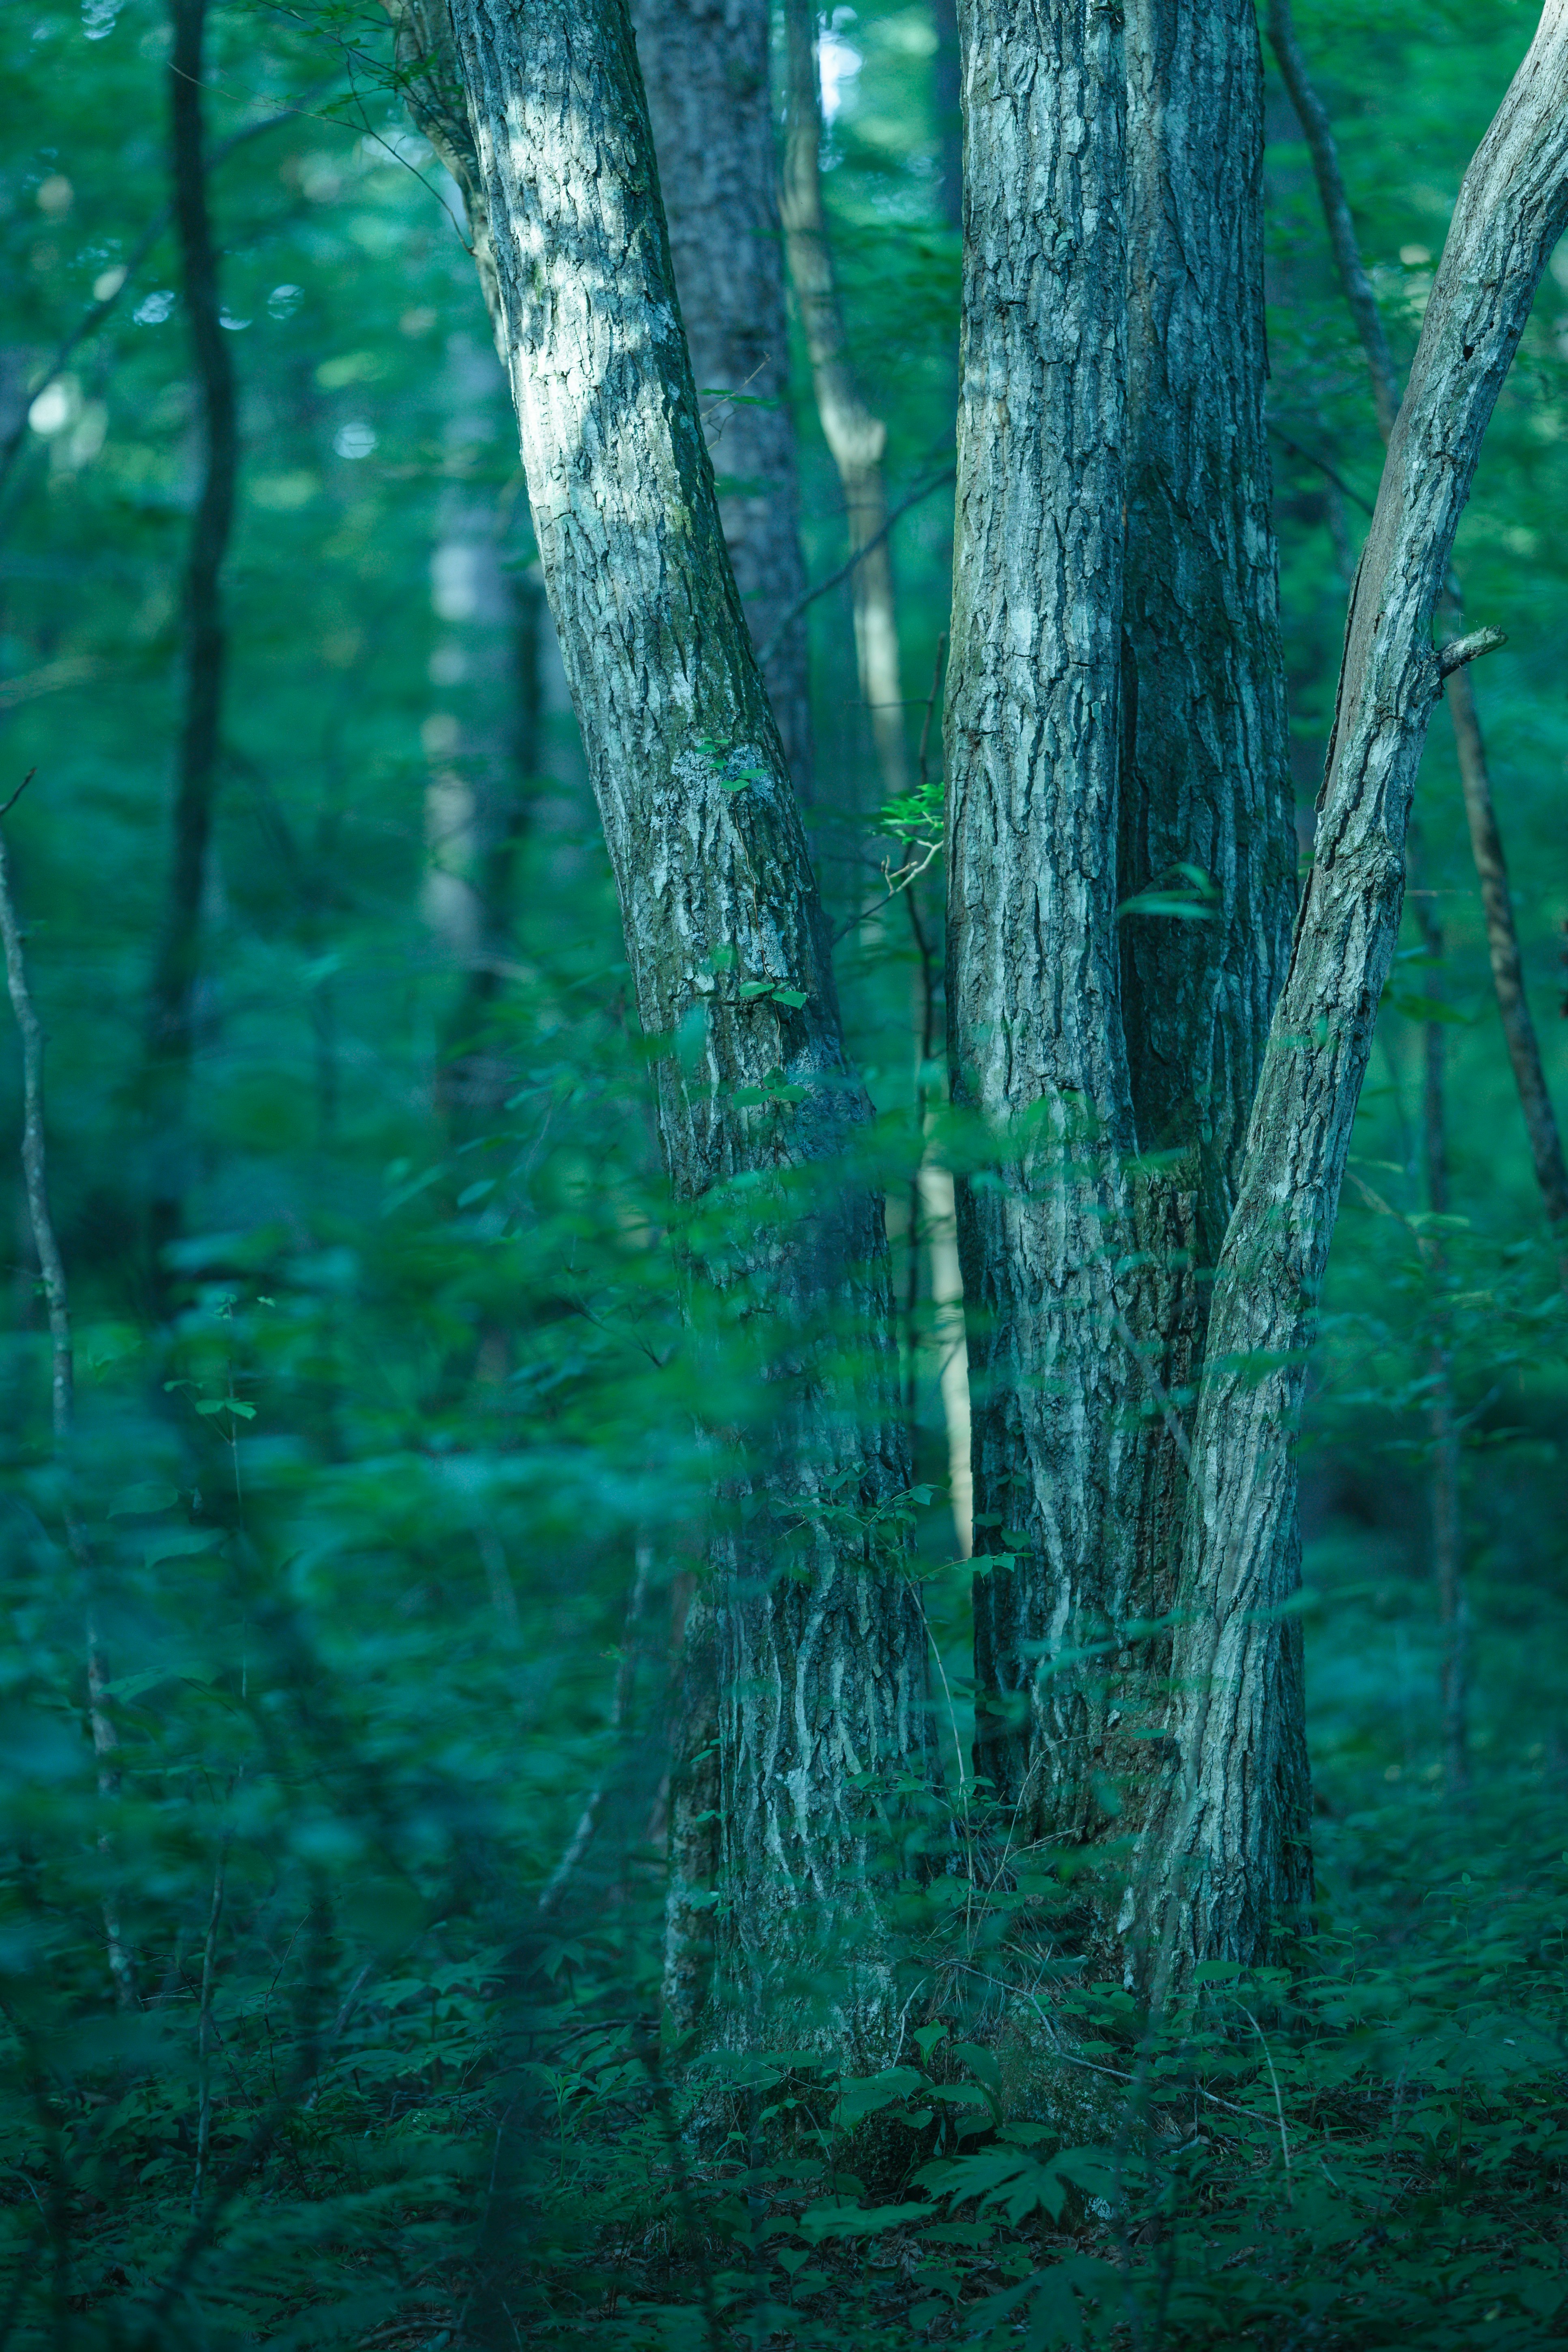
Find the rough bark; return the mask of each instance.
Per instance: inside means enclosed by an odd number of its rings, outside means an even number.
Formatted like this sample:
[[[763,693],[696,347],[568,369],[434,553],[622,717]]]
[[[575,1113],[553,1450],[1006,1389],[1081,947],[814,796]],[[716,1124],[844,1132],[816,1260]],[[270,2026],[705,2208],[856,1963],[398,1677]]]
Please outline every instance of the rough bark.
[[[991,1120],[1016,1119],[1052,1085],[1062,1099],[1055,1153],[1005,1171],[1003,1192],[965,1188],[965,1271],[984,1333],[976,1339],[976,1545],[1018,1563],[976,1582],[976,1670],[983,1708],[977,1762],[1018,1812],[1021,1835],[1126,1840],[1149,1803],[1166,1649],[1127,1630],[1168,1612],[1174,1599],[1186,1497],[1184,1423],[1201,1362],[1209,1281],[1224,1237],[1270,1012],[1286,961],[1293,866],[1269,476],[1262,407],[1261,63],[1249,10],[1229,0],[1226,37],[1214,39],[1167,0],[1142,0],[1126,14],[1125,275],[1113,285],[1093,243],[1115,220],[1117,180],[1075,191],[1082,223],[1029,158],[992,149],[980,54],[967,47],[969,270],[978,290],[995,204],[1017,205],[1023,236],[1052,219],[1083,278],[1040,305],[1052,349],[1037,394],[1045,449],[1027,476],[1010,440],[1030,378],[1008,342],[1025,315],[1001,285],[988,377],[977,378],[968,286],[961,436],[993,435],[987,503],[1059,520],[1036,566],[1110,640],[1056,662],[1062,733],[1043,730],[1033,705],[1044,663],[1012,656],[1007,557],[983,539],[962,473],[960,613],[977,595],[981,637],[1014,708],[993,719],[995,761],[1030,748],[1060,795],[1014,793],[1026,890],[955,763],[963,756],[956,645],[950,762],[953,782],[953,1003],[962,1009],[959,1084]],[[1115,129],[1074,96],[1063,102],[1068,136],[1107,157]],[[1117,553],[1074,532],[1091,497],[1114,531],[1125,512],[1124,594],[1118,600]],[[1026,70],[1021,25],[986,12],[1010,65]],[[1113,423],[1115,355],[1125,311],[1126,420]],[[977,1033],[990,1039],[991,1070],[976,1088],[967,1067]],[[1102,412],[1089,434],[1072,404],[1099,399]],[[1121,432],[1125,474],[1107,461]]]
[[[1442,668],[1431,629],[1486,425],[1522,331],[1542,268],[1568,217],[1568,0],[1549,0],[1539,30],[1460,190],[1353,590],[1313,859],[1249,1130],[1241,1189],[1219,1267],[1197,1423],[1181,1623],[1174,1646],[1176,1759],[1142,1894],[1141,1939],[1157,1980],[1172,1981],[1200,1958],[1256,1958],[1310,1895],[1299,1620],[1289,1613],[1300,1570],[1294,1442],[1306,1358],[1360,1090],[1399,922],[1409,803]]]
[[[1079,1833],[1094,1819],[1091,1700],[1084,1677],[1050,1673],[1050,1656],[1099,1631],[1126,1562],[1121,1505],[1132,1433],[1122,1412],[1128,1377],[1110,1262],[1126,1237],[1123,1163],[1134,1146],[1131,1097],[1121,1032],[1115,841],[1122,553],[1125,263],[1121,208],[1125,90],[1119,19],[1089,0],[963,0],[965,219],[953,624],[947,709],[950,1057],[954,1097],[992,1132],[998,1165],[957,1187],[959,1244],[969,1312],[975,1553],[976,1768],[1017,1812],[1016,1841]],[[1076,1792],[1066,1818],[1054,1798]]]
[[[794,426],[788,398],[788,343],[773,112],[769,98],[769,0],[634,0],[633,16],[648,104],[679,303],[720,485],[723,530],[753,639],[763,648],[764,677],[799,798],[810,803],[813,777],[807,628],[797,608],[806,588],[798,530],[799,499]]]
[[[808,0],[785,0],[786,127],[780,202],[790,273],[809,354],[819,416],[843,488],[851,551],[860,557],[853,571],[854,621],[860,690],[868,712],[884,799],[900,797],[910,787],[887,498],[882,468],[887,426],[866,404],[849,355],[821,190],[820,149],[823,136],[813,11]]]
[[[182,283],[196,387],[201,474],[186,561],[183,609],[184,708],[177,759],[169,887],[152,982],[149,1013],[149,1058],[156,1129],[151,1209],[154,1255],[177,1229],[186,1177],[184,1135],[189,1068],[195,1044],[202,907],[219,772],[226,644],[220,577],[232,526],[238,463],[237,408],[233,364],[221,320],[217,258],[210,218],[203,114],[203,59],[207,0],[172,0],[173,41],[169,81],[174,209],[182,261]]]
[[[1145,1265],[1136,1337],[1165,1399],[1145,1392],[1131,1559],[1135,1584],[1114,1594],[1113,1619],[1161,1617],[1173,1601],[1187,1485],[1174,1415],[1189,1410],[1201,1366],[1210,1286],[1231,1212],[1268,1025],[1287,963],[1296,864],[1264,394],[1262,61],[1251,0],[1225,0],[1201,15],[1175,0],[1132,0],[1125,16],[1128,83],[1128,400],[1119,892],[1121,902],[1121,1005],[1138,1151],[1149,1156],[1138,1183],[1137,1213]],[[1126,1689],[1117,1776],[1134,1784],[1152,1762],[1144,1710]],[[1129,1788],[1120,1826],[1125,1833],[1137,1809]],[[1154,1644],[1141,1662],[1159,1669],[1163,1645]]]
[[[845,1166],[868,1108],[846,1057],[824,925],[794,794],[731,570],[673,281],[647,116],[625,0],[594,0],[569,12],[452,0],[456,57],[541,562],[616,876],[642,1026],[666,1047],[657,1065],[661,1139],[677,1202],[704,1211],[691,1227],[699,1345],[712,1349],[714,1413],[748,1419],[735,1350],[764,1376],[752,1427],[714,1432],[729,1509],[714,1545],[723,1969],[738,2008],[716,2031],[834,2042],[863,2056],[889,2047],[897,2012],[879,1873],[887,1822],[874,1782],[881,1773],[926,1773],[923,1624],[885,1514],[909,1480],[891,1348],[891,1299],[879,1199]]]
[[[1447,691],[1473,854],[1481,892],[1495,992],[1545,1213],[1553,1231],[1564,1287],[1568,1287],[1568,1171],[1525,989],[1512,899],[1473,687],[1466,671],[1456,672]],[[1399,379],[1371,282],[1363,263],[1328,113],[1314,87],[1297,37],[1288,0],[1269,0],[1269,37],[1306,135],[1339,276],[1366,356],[1381,433],[1386,445],[1400,406]],[[1462,634],[1462,606],[1451,574],[1445,617],[1453,636]]]

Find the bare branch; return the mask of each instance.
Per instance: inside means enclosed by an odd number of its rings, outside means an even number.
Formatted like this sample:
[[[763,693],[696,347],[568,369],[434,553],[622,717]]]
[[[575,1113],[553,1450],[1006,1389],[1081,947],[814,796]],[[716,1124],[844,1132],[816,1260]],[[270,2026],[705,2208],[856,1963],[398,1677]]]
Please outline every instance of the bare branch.
[[[1446,678],[1466,665],[1508,643],[1506,632],[1495,626],[1488,626],[1452,640],[1440,647],[1438,654],[1438,670],[1440,677]]]
[[[1373,289],[1361,256],[1329,116],[1310,80],[1294,26],[1289,0],[1268,0],[1268,35],[1309,147],[1336,266],[1367,360],[1383,438],[1389,439],[1400,404],[1399,381]]]
[[[901,517],[938,489],[955,480],[955,468],[951,467],[910,493],[889,511],[880,528],[854,551],[847,560],[825,579],[815,584],[788,609],[758,653],[759,663],[764,667],[791,625],[813,604],[848,577],[861,562],[884,543]]]

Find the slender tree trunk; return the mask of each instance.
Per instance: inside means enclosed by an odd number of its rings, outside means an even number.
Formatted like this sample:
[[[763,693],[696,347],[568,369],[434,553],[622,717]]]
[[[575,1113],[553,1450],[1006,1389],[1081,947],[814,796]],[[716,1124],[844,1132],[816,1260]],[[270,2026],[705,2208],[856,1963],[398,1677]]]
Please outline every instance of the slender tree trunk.
[[[1146,1956],[1167,1982],[1202,1958],[1255,1959],[1310,1895],[1299,1620],[1289,1613],[1300,1574],[1294,1443],[1306,1361],[1355,1110],[1398,927],[1409,807],[1430,713],[1447,667],[1496,641],[1483,636],[1438,656],[1431,631],[1487,423],[1523,329],[1542,268],[1568,217],[1568,0],[1549,0],[1539,30],[1460,191],[1352,594],[1314,855],[1250,1127],[1240,1192],[1221,1259],[1193,1452],[1195,1475],[1174,1659],[1176,1765],[1149,1853],[1141,1930]]]
[[[442,627],[431,669],[442,690],[425,730],[433,762],[426,792],[426,866],[422,898],[426,920],[464,974],[447,1021],[436,1086],[437,1102],[449,1116],[470,1126],[493,1119],[515,1088],[515,1071],[488,1030],[510,948],[517,864],[538,790],[542,736],[542,634],[547,624],[538,572],[510,562],[505,516],[495,505],[454,484],[443,496],[440,527],[431,565],[431,609]],[[466,341],[451,353],[452,394],[447,435],[456,455],[489,428],[488,406],[495,390],[494,363],[487,351]],[[521,532],[510,544],[515,557],[528,545]],[[482,723],[475,724],[475,698],[485,707]]]
[[[809,0],[785,0],[786,122],[781,205],[790,273],[810,356],[819,418],[843,488],[851,551],[867,550],[852,573],[858,667],[861,695],[868,711],[883,797],[890,800],[910,791],[910,766],[904,715],[886,490],[882,468],[888,429],[864,401],[849,356],[821,191],[820,150],[823,134],[813,12]]]
[[[1446,1785],[1451,1797],[1462,1796],[1468,1780],[1468,1735],[1467,1614],[1464,1591],[1459,1428],[1447,1325],[1447,1255],[1441,1225],[1423,1238],[1422,1250],[1433,1297],[1434,1333],[1429,1352],[1428,1422],[1432,1444],[1430,1480],[1433,1565],[1437,1601],[1441,1657],[1439,1682],[1442,1757]],[[1449,1206],[1446,1108],[1446,1030],[1443,1023],[1428,1019],[1422,1025],[1422,1153],[1427,1208],[1436,1219],[1447,1215]],[[1411,885],[1426,957],[1431,992],[1440,987],[1445,939],[1430,898],[1415,889]],[[1416,863],[1413,851],[1406,862],[1414,877]]]
[[[726,1503],[713,1549],[723,1976],[735,2006],[715,2032],[817,2042],[871,2057],[894,2046],[897,2000],[882,1871],[891,1807],[882,1776],[925,1778],[930,1758],[922,1623],[890,1512],[910,1475],[897,1404],[891,1296],[879,1199],[844,1166],[869,1109],[846,1056],[823,919],[782,745],[769,709],[725,548],[696,388],[677,309],[650,133],[626,0],[520,15],[502,0],[453,0],[450,16],[465,105],[455,104],[452,60],[433,44],[415,106],[471,201],[513,392],[542,566],[616,874],[642,1026],[667,1048],[657,1065],[661,1136],[676,1200],[705,1212],[693,1232],[694,1310],[716,1415],[747,1412],[733,1346],[765,1374],[751,1444],[734,1427],[714,1433]],[[405,42],[432,28],[405,17]]]
[[[785,0],[784,21],[787,81],[785,152],[782,203],[791,275],[805,332],[820,421],[845,492],[851,551],[859,555],[852,572],[858,669],[862,698],[868,709],[882,798],[887,803],[908,794],[911,782],[903,700],[889,509],[882,467],[887,427],[867,406],[849,358],[821,187],[820,155],[823,131],[813,11],[803,0]],[[946,1293],[937,1305],[942,1350],[939,1390],[948,1440],[955,1525],[964,1555],[971,1549],[968,1455],[970,1431],[962,1276],[951,1254],[941,1262]],[[923,1071],[932,1055],[930,984],[915,882],[910,881],[908,903],[922,971],[916,975],[914,1021],[918,1068]],[[921,1170],[911,1186],[909,1250],[910,1353],[918,1299]],[[939,1192],[952,1184],[944,1171],[931,1171]],[[922,1085],[917,1076],[917,1118],[923,1118]],[[923,739],[919,782],[925,782]],[[934,682],[926,729],[938,692]],[[951,99],[957,106],[956,67]],[[956,201],[958,163],[952,162]]]
[[[120,1791],[120,1743],[109,1700],[110,1671],[100,1635],[96,1563],[79,1507],[76,1481],[74,1343],[67,1274],[54,1226],[49,1196],[44,1107],[44,1036],[27,981],[22,927],[12,887],[7,847],[0,835],[0,931],[9,994],[22,1045],[24,1098],[21,1155],[27,1216],[47,1308],[50,1341],[51,1428],[55,1458],[63,1481],[63,1517],[68,1544],[78,1576],[85,1633],[86,1693],[100,1799],[107,1806]],[[101,1906],[109,1967],[119,2007],[132,2009],[136,2000],[133,1962],[123,1937],[117,1896],[110,1891]],[[112,1853],[112,1834],[106,1823],[98,1839],[100,1853]]]
[[[1125,85],[1119,16],[1088,0],[963,0],[965,229],[953,625],[947,710],[950,1059],[954,1097],[993,1132],[998,1168],[957,1185],[958,1239],[969,1312],[975,1553],[976,1769],[1016,1815],[1016,1843],[1080,1835],[1105,1817],[1092,1792],[1096,1731],[1085,1677],[1049,1672],[1052,1655],[1100,1630],[1112,1592],[1130,1582],[1128,1367],[1111,1263],[1128,1245],[1126,1163],[1135,1140],[1120,1013],[1116,838],[1123,513],[1125,254],[1122,226]]]
[[[962,1269],[957,1240],[957,1218],[954,1179],[948,1169],[927,1158],[918,1171],[919,1203],[924,1218],[931,1266],[931,1286],[938,1362],[938,1382],[948,1444],[950,1495],[954,1537],[960,1558],[970,1558],[973,1549],[973,1499],[972,1461],[972,1432],[967,1342]]]
[[[183,613],[184,700],[177,764],[169,889],[152,981],[149,1020],[149,1059],[155,1131],[151,1213],[153,1257],[178,1230],[187,1181],[186,1099],[195,1032],[202,908],[219,771],[226,644],[221,594],[221,574],[233,520],[238,458],[237,415],[234,369],[221,321],[217,259],[210,219],[202,101],[206,0],[170,0],[174,40],[169,69],[173,170],[185,309],[197,393],[201,476],[186,562]]]
[[[675,1752],[672,1759],[662,1990],[666,2025],[674,2037],[684,2038],[701,2026],[710,1989],[717,1942],[716,1906],[721,1863],[720,1728],[716,1629],[710,1596],[699,1592],[688,1611],[680,1659]]]
[[[1525,991],[1516,921],[1472,682],[1462,669],[1453,675],[1447,693],[1474,860],[1479,880],[1495,991],[1542,1202],[1554,1238],[1563,1282],[1568,1288],[1568,1170]],[[1374,293],[1360,253],[1330,118],[1315,89],[1295,30],[1289,0],[1269,0],[1269,38],[1308,142],[1338,273],[1363,347],[1382,436],[1388,443],[1400,406],[1400,383]],[[1445,618],[1454,636],[1464,631],[1458,587],[1450,574]]]
[[[769,96],[769,0],[634,0],[633,11],[681,311],[719,484],[721,517],[753,641],[768,646],[763,676],[799,798],[809,803],[813,783],[807,627],[798,605],[806,585],[798,532],[799,499],[794,426],[788,394],[788,343],[773,116]]]

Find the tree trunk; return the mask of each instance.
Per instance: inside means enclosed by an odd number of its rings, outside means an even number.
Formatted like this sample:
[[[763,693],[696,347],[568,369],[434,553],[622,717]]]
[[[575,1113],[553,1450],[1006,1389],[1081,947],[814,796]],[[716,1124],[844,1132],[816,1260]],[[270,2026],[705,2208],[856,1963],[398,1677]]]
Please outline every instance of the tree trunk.
[[[1229,0],[1227,37],[1201,37],[1170,0],[1142,0],[1126,14],[1126,254],[1096,255],[1115,232],[1120,184],[1110,97],[1062,99],[1063,152],[1081,158],[1067,195],[1040,158],[994,142],[999,72],[1032,70],[1028,41],[1004,9],[967,12],[968,246],[960,468],[986,437],[988,512],[1018,507],[987,546],[961,469],[962,547],[951,727],[953,982],[963,1041],[955,1057],[963,1094],[999,1126],[1056,1098],[1032,1157],[1014,1163],[1005,1192],[964,1188],[965,1280],[977,1307],[976,1547],[1017,1561],[976,1581],[977,1764],[1018,1814],[1020,1837],[1126,1841],[1152,1802],[1167,1645],[1131,1630],[1173,1607],[1186,1499],[1184,1423],[1201,1365],[1209,1284],[1226,1225],[1269,1013],[1285,963],[1293,866],[1269,478],[1262,409],[1261,63],[1249,10]],[[1033,314],[992,254],[1038,243],[1041,218],[1056,222],[1058,281],[1040,280],[1037,385],[1017,338]],[[1018,764],[1004,825],[973,792],[980,744],[992,765]],[[1057,14],[1049,84],[1103,37]],[[1065,519],[1012,579],[1032,519]],[[1039,455],[1020,458],[1014,419],[1041,418]],[[972,706],[976,662],[992,666],[994,711]],[[1116,418],[1117,346],[1126,319],[1125,424]],[[975,365],[987,304],[994,313],[984,369]],[[1002,68],[981,48],[983,13]]]
[[[451,16],[467,117],[446,155],[475,182],[544,578],[616,874],[642,1026],[665,1050],[657,1063],[660,1129],[674,1194],[689,1219],[699,1340],[713,1408],[742,1423],[759,1363],[764,1375],[753,1429],[716,1432],[727,1511],[714,1544],[722,1977],[735,2009],[710,2030],[733,2038],[825,2043],[872,2060],[894,2043],[897,2005],[882,1873],[890,1808],[883,1777],[925,1779],[930,1753],[921,1610],[901,1570],[895,1502],[910,1478],[897,1406],[890,1289],[880,1200],[843,1164],[869,1110],[846,1056],[823,919],[789,776],[734,585],[674,289],[647,111],[625,0],[589,0],[571,12],[516,11],[500,0],[453,0]],[[422,123],[452,122],[450,68],[437,52],[416,112]]]
[[[1128,10],[1128,327],[1127,525],[1119,831],[1122,1014],[1138,1152],[1154,1157],[1138,1181],[1136,1210],[1145,1266],[1134,1325],[1147,1368],[1127,1583],[1109,1595],[1112,1622],[1164,1617],[1173,1602],[1188,1490],[1179,1417],[1190,1412],[1201,1370],[1211,1284],[1230,1215],[1268,1027],[1288,960],[1296,862],[1264,392],[1266,371],[1262,251],[1263,76],[1252,0],[1222,0],[1201,16],[1178,0],[1133,0]],[[1150,1696],[1118,1677],[1121,1738],[1106,1748],[1124,1795],[1119,1834],[1136,1826],[1151,1765]],[[1158,1681],[1169,1660],[1160,1641],[1126,1656]]]
[[[1470,678],[1462,669],[1454,674],[1447,694],[1475,866],[1480,886],[1496,997],[1528,1135],[1537,1181],[1556,1246],[1561,1279],[1568,1289],[1568,1171],[1524,986],[1516,921],[1481,730]],[[1289,0],[1269,0],[1269,37],[1308,142],[1337,268],[1367,360],[1381,435],[1387,444],[1401,404],[1398,377],[1374,294],[1361,257],[1329,115],[1316,91],[1295,31]],[[1459,590],[1450,575],[1445,616],[1454,635],[1463,633]]]
[[[1126,1162],[1135,1138],[1120,1014],[1116,845],[1122,551],[1125,265],[1121,212],[1125,89],[1119,17],[1089,0],[963,0],[965,223],[953,624],[947,711],[950,1058],[954,1098],[992,1131],[999,1166],[957,1186],[959,1244],[969,1313],[975,1554],[976,1769],[1016,1814],[1015,1844],[1079,1835],[1105,1817],[1093,1791],[1096,1730],[1086,1677],[1049,1671],[1053,1654],[1099,1633],[1112,1594],[1132,1573],[1122,1508],[1132,1440],[1124,1412],[1129,1377],[1111,1258],[1126,1246]]]
[[[634,0],[633,12],[679,300],[710,447],[721,482],[719,510],[754,644],[772,646],[763,663],[765,683],[800,800],[810,803],[813,780],[807,626],[798,607],[806,585],[798,532],[799,499],[794,427],[788,395],[788,342],[773,111],[769,100],[769,0]]]
[[[221,573],[232,525],[238,459],[237,400],[233,365],[221,321],[217,264],[209,213],[202,105],[206,0],[170,0],[174,41],[169,68],[173,172],[188,329],[197,391],[201,478],[187,556],[184,601],[184,709],[177,762],[169,888],[151,987],[148,1054],[153,1155],[151,1191],[151,1234],[155,1286],[159,1254],[178,1230],[188,1179],[187,1092],[195,1034],[202,908],[219,771],[226,642],[221,597]]]
[[[866,405],[849,357],[822,197],[819,157],[823,134],[813,12],[809,0],[784,0],[787,105],[781,205],[790,272],[810,356],[819,418],[843,488],[851,551],[867,550],[852,573],[858,668],[862,698],[868,709],[884,800],[907,794],[910,782],[883,460],[888,428]]]
[[[1568,217],[1568,0],[1550,0],[1533,44],[1465,179],[1430,301],[1352,595],[1312,868],[1297,923],[1289,971],[1270,1032],[1237,1200],[1218,1271],[1194,1443],[1194,1497],[1188,1516],[1182,1622],[1173,1646],[1175,1768],[1149,1856],[1140,1934],[1156,1979],[1170,1982],[1202,1958],[1255,1960],[1310,1895],[1299,1620],[1290,1612],[1300,1572],[1294,1438],[1315,1312],[1358,1097],[1399,922],[1408,812],[1428,719],[1444,675],[1431,630],[1487,423],[1523,329],[1542,268]]]

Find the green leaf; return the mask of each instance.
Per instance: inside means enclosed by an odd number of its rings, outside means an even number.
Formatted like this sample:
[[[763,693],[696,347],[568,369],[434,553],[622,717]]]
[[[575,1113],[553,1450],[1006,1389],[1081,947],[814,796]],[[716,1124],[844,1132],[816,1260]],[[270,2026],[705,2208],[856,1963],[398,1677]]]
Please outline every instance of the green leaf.
[[[156,1514],[176,1507],[180,1498],[178,1489],[163,1482],[153,1481],[135,1484],[121,1490],[109,1508],[107,1516],[112,1518]]]

